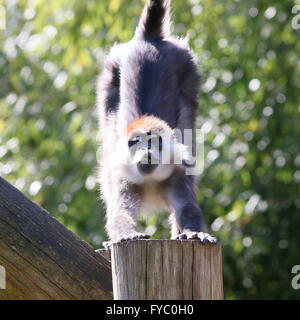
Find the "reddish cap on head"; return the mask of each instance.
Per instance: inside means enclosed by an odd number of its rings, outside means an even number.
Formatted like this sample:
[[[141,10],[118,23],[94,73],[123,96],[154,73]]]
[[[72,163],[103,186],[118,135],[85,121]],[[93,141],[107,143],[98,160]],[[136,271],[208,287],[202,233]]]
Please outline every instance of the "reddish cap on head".
[[[162,130],[165,132],[172,132],[172,130],[166,122],[154,116],[147,116],[145,115],[140,117],[136,118],[127,125],[127,135],[130,135],[135,132],[141,132],[158,131]]]

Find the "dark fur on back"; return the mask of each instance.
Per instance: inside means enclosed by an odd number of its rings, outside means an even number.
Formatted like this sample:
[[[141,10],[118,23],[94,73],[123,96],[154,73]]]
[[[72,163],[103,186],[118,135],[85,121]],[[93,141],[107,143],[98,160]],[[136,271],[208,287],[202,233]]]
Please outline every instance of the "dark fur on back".
[[[198,103],[199,82],[200,78],[193,56],[185,40],[164,36],[168,33],[165,27],[169,25],[167,16],[169,15],[169,1],[159,0],[149,0],[144,9],[140,22],[133,39],[129,43],[116,45],[112,48],[106,60],[103,74],[99,81],[100,91],[104,100],[101,105],[101,116],[105,117],[114,115],[126,123],[143,114],[154,115],[164,120],[173,128],[193,128],[193,122]]]

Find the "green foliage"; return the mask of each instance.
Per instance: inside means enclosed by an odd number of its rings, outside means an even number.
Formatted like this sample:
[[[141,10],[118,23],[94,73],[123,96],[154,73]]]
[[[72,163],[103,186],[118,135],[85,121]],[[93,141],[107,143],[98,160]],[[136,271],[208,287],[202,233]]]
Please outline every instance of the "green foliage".
[[[179,35],[189,34],[191,47],[195,50],[203,76],[198,123],[205,135],[206,150],[205,171],[200,177],[198,199],[206,214],[208,223],[223,245],[225,298],[300,298],[300,292],[291,288],[291,267],[299,263],[300,195],[300,94],[300,31],[292,26],[292,9],[297,1],[267,0],[242,1],[236,0],[193,0],[185,1],[173,0],[174,32]],[[97,248],[106,238],[104,227],[104,212],[101,206],[95,181],[97,140],[97,123],[95,115],[95,83],[105,51],[116,41],[126,41],[131,38],[144,1],[140,0],[123,1],[119,0],[86,1],[72,0],[43,1],[39,0],[10,0],[0,4],[0,174],[53,214],[64,224]],[[142,226],[158,237],[168,237],[166,216],[151,216]],[[6,11],[6,28],[4,21]]]

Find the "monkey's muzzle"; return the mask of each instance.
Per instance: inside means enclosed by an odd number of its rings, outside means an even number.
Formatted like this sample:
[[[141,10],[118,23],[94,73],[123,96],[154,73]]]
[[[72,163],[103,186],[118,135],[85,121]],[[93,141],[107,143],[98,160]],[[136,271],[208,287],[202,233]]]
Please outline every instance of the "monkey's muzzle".
[[[158,166],[157,159],[155,162],[155,160],[150,152],[146,153],[148,154],[145,154],[141,161],[140,160],[137,164],[137,167],[140,173],[143,175],[151,174],[157,167]]]

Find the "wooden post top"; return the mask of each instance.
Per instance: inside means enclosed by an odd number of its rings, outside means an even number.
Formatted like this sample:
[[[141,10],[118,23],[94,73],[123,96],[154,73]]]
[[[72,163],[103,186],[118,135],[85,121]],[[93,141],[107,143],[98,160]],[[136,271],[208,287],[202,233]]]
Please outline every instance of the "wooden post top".
[[[223,299],[222,261],[221,246],[218,244],[203,244],[196,240],[156,240],[148,239],[146,240],[134,240],[126,242],[112,244],[111,249],[111,257],[114,299],[171,299],[175,300],[180,299],[188,300],[209,299]]]

